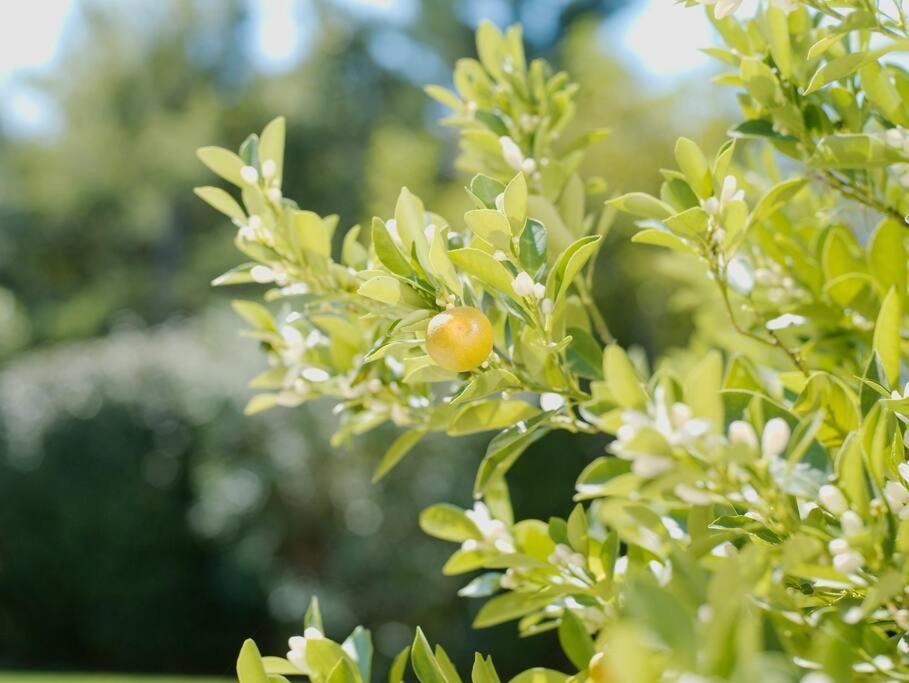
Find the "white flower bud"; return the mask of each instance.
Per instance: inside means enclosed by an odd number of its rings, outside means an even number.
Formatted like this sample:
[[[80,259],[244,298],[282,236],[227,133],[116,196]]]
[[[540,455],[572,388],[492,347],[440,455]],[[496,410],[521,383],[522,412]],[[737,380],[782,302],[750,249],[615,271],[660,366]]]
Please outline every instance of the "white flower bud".
[[[533,174],[536,169],[536,164],[533,158],[526,158],[521,165],[521,171],[528,175]]]
[[[523,153],[513,139],[507,136],[503,136],[499,138],[504,160],[514,170],[520,170],[524,161]]]
[[[749,294],[753,290],[755,283],[755,279],[750,266],[747,261],[741,258],[733,258],[729,263],[726,270],[727,280],[730,286],[739,293],[745,295]]]
[[[850,548],[848,543],[845,539],[839,538],[831,540],[828,544],[828,549],[831,555],[840,555],[849,552]]]
[[[240,174],[243,181],[249,184],[254,184],[258,182],[259,176],[258,172],[255,167],[249,166],[243,166],[241,169]]]
[[[720,208],[720,204],[719,200],[715,197],[711,197],[703,201],[702,206],[705,212],[709,215],[714,216],[719,213]]]
[[[547,315],[552,313],[554,305],[552,300],[546,297],[541,303],[541,311]]]
[[[891,509],[895,512],[899,512],[909,501],[909,490],[899,482],[893,481],[889,481],[884,485],[883,495]]]
[[[254,281],[261,284],[270,283],[275,280],[275,272],[270,268],[263,265],[255,265],[250,271],[250,275]]]
[[[791,434],[789,426],[786,421],[778,417],[768,421],[765,426],[762,437],[762,451],[765,458],[771,458],[779,456],[786,448]]]
[[[744,446],[756,451],[758,447],[758,440],[756,432],[754,428],[750,423],[741,420],[737,420],[730,423],[728,430],[728,437],[731,444]]]
[[[888,145],[895,148],[902,147],[904,139],[904,136],[900,128],[892,128],[887,130],[884,135],[886,141]]]
[[[545,411],[553,411],[558,410],[564,406],[565,402],[563,398],[560,394],[548,392],[540,394],[540,407]]]
[[[540,283],[534,283],[532,292],[534,297],[538,300],[542,300],[545,296],[546,292],[546,286]]]
[[[276,165],[273,159],[266,159],[262,164],[262,174],[265,179],[268,180],[272,179],[274,177],[276,170]]]
[[[900,609],[894,614],[894,619],[898,626],[905,631],[909,630],[909,609]]]
[[[635,474],[644,478],[651,478],[656,477],[669,471],[673,468],[673,460],[667,457],[648,454],[640,454],[633,459],[632,466],[632,472]]]
[[[505,252],[501,250],[496,250],[493,254],[493,258],[497,261],[501,262],[507,260],[507,256]]]
[[[864,528],[863,520],[854,511],[848,510],[840,516],[840,523],[842,531],[847,537],[854,536],[861,533]]]
[[[250,215],[248,219],[248,226],[251,230],[256,231],[260,230],[262,227],[262,219],[257,215]]]
[[[833,559],[833,565],[836,570],[844,574],[850,575],[859,569],[864,565],[864,558],[859,552],[851,551],[846,553],[835,555]]]
[[[266,193],[268,199],[274,203],[279,203],[282,198],[282,191],[278,188],[269,188]]]
[[[836,485],[826,484],[820,487],[818,494],[818,499],[822,507],[832,514],[838,517],[848,510],[848,502],[842,492]]]
[[[522,297],[527,297],[532,295],[534,291],[534,282],[530,275],[525,272],[520,272],[514,279],[512,285],[517,296]]]

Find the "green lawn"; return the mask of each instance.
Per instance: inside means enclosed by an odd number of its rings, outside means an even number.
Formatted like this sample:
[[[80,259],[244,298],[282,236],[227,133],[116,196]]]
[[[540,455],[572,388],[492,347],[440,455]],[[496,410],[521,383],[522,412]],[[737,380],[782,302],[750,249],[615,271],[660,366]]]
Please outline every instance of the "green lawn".
[[[229,683],[230,679],[190,677],[159,677],[137,676],[117,674],[48,674],[0,673],[0,683]]]

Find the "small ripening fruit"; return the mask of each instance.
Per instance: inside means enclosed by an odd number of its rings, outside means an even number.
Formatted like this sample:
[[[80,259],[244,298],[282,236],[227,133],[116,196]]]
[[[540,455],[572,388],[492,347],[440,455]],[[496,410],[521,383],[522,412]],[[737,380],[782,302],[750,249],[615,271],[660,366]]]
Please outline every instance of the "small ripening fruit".
[[[588,677],[595,683],[612,683],[616,680],[609,669],[604,653],[598,651],[590,660],[588,668]]]
[[[438,365],[448,370],[459,372],[465,372],[473,370],[486,360],[493,348],[493,332],[491,324],[482,311],[474,307],[455,307],[438,314],[431,319],[427,328],[426,343],[427,352]]]

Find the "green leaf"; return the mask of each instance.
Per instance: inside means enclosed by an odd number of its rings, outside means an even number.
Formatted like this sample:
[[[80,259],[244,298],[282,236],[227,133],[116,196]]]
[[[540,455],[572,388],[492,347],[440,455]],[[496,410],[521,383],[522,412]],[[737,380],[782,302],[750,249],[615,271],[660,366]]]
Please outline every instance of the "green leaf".
[[[339,663],[346,660],[350,666],[350,672],[355,681],[358,674],[354,671],[354,667],[347,654],[340,645],[326,638],[313,639],[309,638],[306,645],[306,660],[311,671],[318,677],[327,678],[333,674]],[[336,675],[348,675],[340,672]]]
[[[578,617],[570,609],[564,609],[558,631],[559,642],[563,650],[569,659],[579,671],[585,671],[595,653],[594,643],[586,628]]]
[[[405,432],[397,437],[385,453],[374,473],[372,480],[373,484],[379,481],[385,476],[423,439],[427,432],[421,429],[416,429]]]
[[[523,230],[527,216],[527,206],[528,194],[526,180],[523,173],[519,173],[509,182],[504,191],[504,210],[511,227],[511,234],[517,236],[521,234]]]
[[[345,658],[341,658],[329,673],[326,679],[326,683],[358,683],[359,680],[352,664]]]
[[[789,30],[786,10],[771,6],[766,9],[766,14],[771,54],[776,65],[783,77],[788,80],[792,74],[792,53],[790,43]]]
[[[299,676],[304,674],[298,668],[282,657],[264,656],[262,662],[266,672],[270,676],[273,674]]]
[[[634,192],[607,201],[606,205],[639,217],[659,220],[663,220],[671,216],[675,213],[672,208],[663,202],[645,193]]]
[[[470,248],[456,249],[449,252],[449,257],[456,266],[479,281],[483,285],[517,300],[518,298],[513,289],[513,277],[506,268],[489,254],[478,249]]]
[[[280,180],[283,178],[283,168],[286,120],[283,116],[279,116],[268,123],[263,130],[260,138],[259,147],[259,156],[262,161],[269,160],[273,161],[275,165],[275,171],[274,178]]]
[[[685,401],[692,410],[693,415],[709,420],[714,428],[721,428],[724,423],[724,407],[721,392],[723,376],[723,363],[721,354],[715,350],[711,350],[689,372],[685,379],[684,386]]]
[[[549,429],[544,424],[549,415],[545,413],[535,416],[526,421],[511,425],[491,440],[488,446],[483,460],[478,469],[473,494],[478,495],[482,494],[490,483],[504,476],[530,445],[537,441],[548,433]]]
[[[389,671],[388,678],[388,683],[403,683],[403,680],[410,653],[410,646],[407,646],[396,656]]]
[[[527,670],[519,674],[510,680],[509,683],[566,683],[569,679],[568,675],[557,671],[540,667],[536,667]]]
[[[900,295],[900,299],[904,300],[907,287],[907,253],[905,244],[906,236],[906,226],[898,221],[891,219],[886,219],[876,229],[871,238],[868,250],[869,269],[871,274],[879,284],[882,292],[888,292],[892,286]]]
[[[239,221],[246,221],[246,215],[244,211],[232,196],[222,189],[216,187],[206,186],[194,188],[194,193],[215,209],[232,219]]]
[[[667,230],[659,228],[647,228],[635,233],[631,238],[631,242],[663,247],[682,253],[694,253],[694,250],[678,237]]]
[[[547,293],[557,305],[565,296],[574,279],[590,258],[597,250],[602,239],[599,235],[584,237],[572,244],[559,258],[547,279]]]
[[[500,683],[499,677],[492,663],[491,658],[484,659],[479,653],[476,652],[471,674],[472,683]]]
[[[448,683],[463,683],[454,665],[447,654],[441,646],[437,644],[435,650],[435,658],[445,678]]]
[[[474,522],[470,519],[462,509],[450,504],[440,503],[425,509],[421,512],[419,519],[420,528],[429,535],[442,540],[460,543],[468,539],[481,537],[481,533]]]
[[[397,231],[405,253],[410,254],[415,250],[422,263],[428,249],[428,244],[424,234],[424,230],[426,223],[424,206],[421,200],[405,187],[400,192],[395,208],[395,218]]]
[[[603,365],[604,375],[610,391],[615,399],[622,407],[635,408],[643,406],[646,402],[647,398],[636,370],[624,350],[616,344],[611,344],[604,350]]]
[[[439,278],[449,290],[459,298],[463,297],[463,286],[448,255],[447,246],[447,239],[439,227],[435,226],[429,250],[429,260],[432,268],[433,274]]]
[[[482,174],[478,174],[473,177],[469,188],[471,193],[484,204],[486,208],[495,208],[495,202],[497,197],[505,191],[505,185],[497,180]]]
[[[521,240],[519,244],[521,264],[527,272],[533,274],[538,272],[546,264],[546,228],[538,221],[530,218],[524,226],[524,230],[521,234]]]
[[[242,646],[237,662],[236,669],[239,683],[268,683],[267,675],[258,649],[255,643],[251,639],[247,639]]]
[[[422,307],[423,302],[413,289],[391,276],[381,275],[371,278],[362,284],[357,291],[359,295],[387,304],[418,308]]]
[[[405,277],[410,275],[413,271],[409,263],[393,239],[384,222],[376,216],[372,223],[372,241],[376,256],[385,268],[392,272]]]
[[[754,208],[750,217],[750,223],[757,223],[768,218],[794,198],[797,193],[807,184],[807,178],[794,178],[775,185],[763,195]]]
[[[522,401],[516,400],[503,400],[495,399],[468,404],[455,415],[449,426],[448,433],[453,436],[463,435],[485,431],[501,429],[532,417],[539,413],[538,409]]]
[[[509,592],[493,598],[483,605],[476,617],[473,624],[474,628],[486,628],[519,618],[544,607],[556,598],[547,590],[534,593],[523,593]]]
[[[241,169],[245,165],[242,159],[235,153],[219,147],[203,147],[196,151],[198,158],[213,172],[226,180],[239,187],[247,186],[241,175]]]
[[[691,188],[699,197],[706,198],[712,195],[712,180],[709,166],[706,158],[697,144],[689,139],[682,137],[677,140],[675,148],[675,157],[680,169],[685,176]]]
[[[900,298],[895,288],[891,288],[883,301],[874,330],[873,341],[873,348],[879,359],[886,379],[890,387],[896,387],[899,381],[900,367],[900,340],[901,306]]]
[[[413,669],[421,683],[447,683],[444,675],[428,643],[422,630],[418,626],[412,647],[411,658]]]
[[[697,206],[688,209],[680,213],[666,219],[664,223],[672,232],[679,236],[688,238],[701,236],[706,233],[708,225],[708,215],[701,207]]]
[[[853,169],[876,168],[899,162],[902,158],[880,138],[862,134],[841,134],[827,136],[818,141],[814,154],[808,160],[808,165],[814,168],[831,169]]]
[[[575,327],[569,327],[566,333],[573,338],[567,350],[567,358],[570,370],[579,376],[588,379],[602,379],[602,347],[590,333],[583,329]]]
[[[304,617],[304,628],[315,628],[322,633],[325,633],[318,597],[314,596],[310,599],[310,603]]]
[[[357,626],[343,643],[342,648],[349,652],[352,652],[360,674],[360,679],[367,683],[371,680],[371,669],[373,653],[373,646],[370,631],[361,626]]]
[[[497,572],[489,572],[476,577],[457,592],[459,597],[475,598],[491,596],[500,590],[500,584],[501,574]]]
[[[515,375],[509,371],[501,369],[492,369],[474,376],[464,389],[451,400],[449,405],[454,406],[501,392],[506,389],[520,387],[521,383]]]
[[[235,300],[231,302],[232,309],[249,324],[256,329],[261,329],[269,331],[276,331],[276,326],[273,318],[269,310],[260,304],[255,302],[239,300]]]
[[[510,250],[512,233],[509,221],[506,215],[495,209],[476,209],[467,212],[464,217],[467,225],[475,234],[498,249],[505,251]]]

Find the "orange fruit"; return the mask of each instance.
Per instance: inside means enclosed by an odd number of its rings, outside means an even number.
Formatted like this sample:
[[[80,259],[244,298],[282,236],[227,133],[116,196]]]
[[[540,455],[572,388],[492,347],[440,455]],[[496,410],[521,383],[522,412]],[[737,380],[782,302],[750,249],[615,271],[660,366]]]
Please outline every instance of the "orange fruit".
[[[446,369],[457,372],[467,372],[475,369],[486,360],[493,348],[493,331],[489,320],[482,311],[474,307],[455,307],[439,313],[430,320],[427,330],[426,341],[427,352],[438,365]]]

